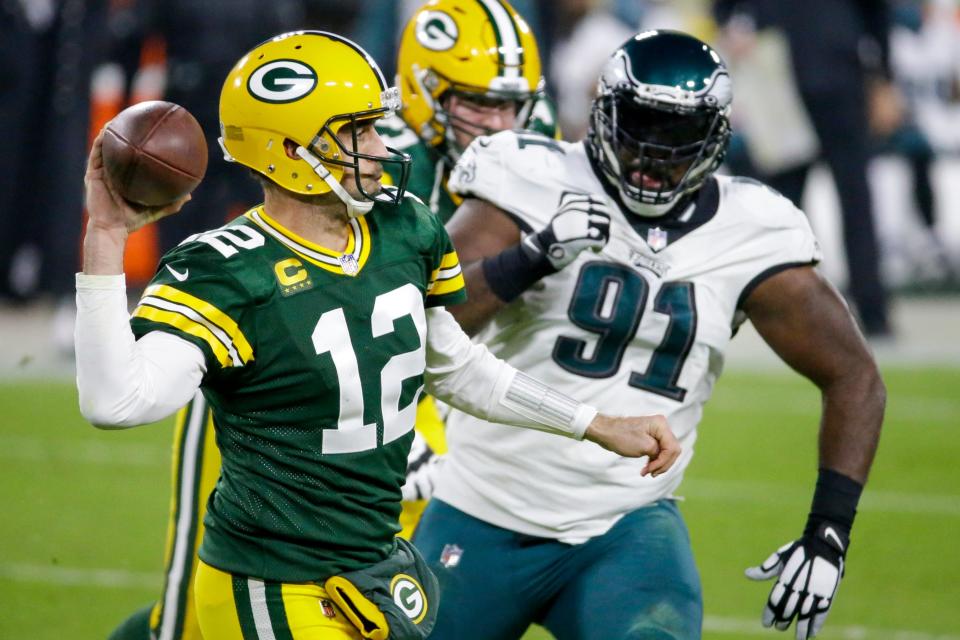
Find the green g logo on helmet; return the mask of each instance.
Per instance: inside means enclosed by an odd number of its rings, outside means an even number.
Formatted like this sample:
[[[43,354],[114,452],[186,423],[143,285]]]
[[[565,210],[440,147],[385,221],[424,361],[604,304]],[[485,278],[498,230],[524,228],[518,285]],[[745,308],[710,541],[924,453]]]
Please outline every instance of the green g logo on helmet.
[[[443,51],[451,49],[456,43],[459,36],[459,31],[456,23],[451,16],[444,12],[436,11],[425,11],[418,16],[416,27],[416,39],[426,48],[435,51]]]
[[[413,578],[405,574],[398,574],[393,577],[390,586],[390,593],[396,606],[417,625],[424,619],[427,612],[428,606],[426,595],[420,584]]]
[[[248,79],[247,87],[251,95],[261,101],[271,103],[287,103],[296,101],[310,94],[317,85],[317,75],[313,68],[301,61],[289,59],[281,59],[269,62],[257,68]]]

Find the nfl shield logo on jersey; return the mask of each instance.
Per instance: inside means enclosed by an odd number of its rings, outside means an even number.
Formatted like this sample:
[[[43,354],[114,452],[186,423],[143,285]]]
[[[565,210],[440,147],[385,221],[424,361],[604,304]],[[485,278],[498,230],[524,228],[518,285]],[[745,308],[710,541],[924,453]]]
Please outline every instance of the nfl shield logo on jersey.
[[[666,231],[658,227],[655,227],[648,230],[646,242],[653,251],[658,251],[667,246],[668,239]]]
[[[353,276],[357,274],[359,270],[359,265],[355,256],[351,254],[346,254],[339,257],[339,259],[343,272],[348,275]]]
[[[440,561],[445,568],[455,568],[459,563],[464,550],[455,544],[446,544],[442,551]]]

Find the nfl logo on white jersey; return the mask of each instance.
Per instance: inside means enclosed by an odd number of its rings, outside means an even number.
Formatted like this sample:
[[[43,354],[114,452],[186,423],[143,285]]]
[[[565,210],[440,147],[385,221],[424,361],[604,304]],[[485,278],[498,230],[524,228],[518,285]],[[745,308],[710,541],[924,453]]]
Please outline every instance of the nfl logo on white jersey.
[[[667,246],[668,240],[667,231],[664,230],[658,227],[654,227],[648,230],[646,241],[649,247],[654,251],[659,251]]]

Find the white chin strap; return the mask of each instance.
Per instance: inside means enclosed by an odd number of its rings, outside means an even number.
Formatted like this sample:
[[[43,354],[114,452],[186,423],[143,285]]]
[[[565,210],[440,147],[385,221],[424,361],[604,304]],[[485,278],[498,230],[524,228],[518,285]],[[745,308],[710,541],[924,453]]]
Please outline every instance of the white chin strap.
[[[308,163],[316,174],[327,183],[331,189],[346,206],[348,217],[355,218],[365,215],[373,208],[375,201],[366,199],[362,200],[354,199],[344,188],[341,184],[322,163],[319,158],[302,146],[298,146],[295,153]]]

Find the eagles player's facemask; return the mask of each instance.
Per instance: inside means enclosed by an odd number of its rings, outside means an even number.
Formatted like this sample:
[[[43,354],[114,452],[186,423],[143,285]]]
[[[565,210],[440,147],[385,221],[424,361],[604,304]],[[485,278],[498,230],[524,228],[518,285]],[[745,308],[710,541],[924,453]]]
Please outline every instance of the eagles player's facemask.
[[[387,147],[388,155],[370,155],[359,152],[357,129],[370,121],[394,112],[400,106],[398,89],[388,87],[378,66],[366,52],[353,42],[331,33],[316,31],[300,31],[279,35],[257,46],[238,61],[226,79],[220,97],[221,144],[226,159],[249,167],[284,189],[300,195],[321,195],[332,191],[344,202],[351,217],[362,215],[372,208],[375,201],[394,205],[402,200],[411,159],[407,155]],[[372,193],[361,185],[360,161],[365,160],[397,165],[399,178],[393,187]],[[350,195],[341,183],[347,168],[352,168],[359,199]],[[352,144],[345,144],[337,135],[346,126],[350,127]],[[287,140],[295,144],[297,158],[288,157],[286,150]]]
[[[528,25],[505,0],[431,0],[413,15],[402,32],[397,62],[398,74],[397,82],[403,103],[402,118],[427,144],[440,148],[451,163],[457,160],[462,150],[454,137],[455,129],[472,136],[493,133],[469,121],[452,116],[447,109],[449,97],[455,93],[469,100],[499,104],[516,103],[515,127],[524,128],[531,116],[534,103],[543,93],[544,84],[536,41]]]
[[[708,45],[686,34],[668,31],[648,31],[636,35],[613,54],[602,71],[592,110],[587,142],[592,157],[599,166],[605,179],[618,190],[624,205],[632,212],[644,216],[657,216],[666,214],[683,195],[695,191],[720,164],[725,153],[730,134],[728,118],[732,96],[730,79],[723,61]]]

